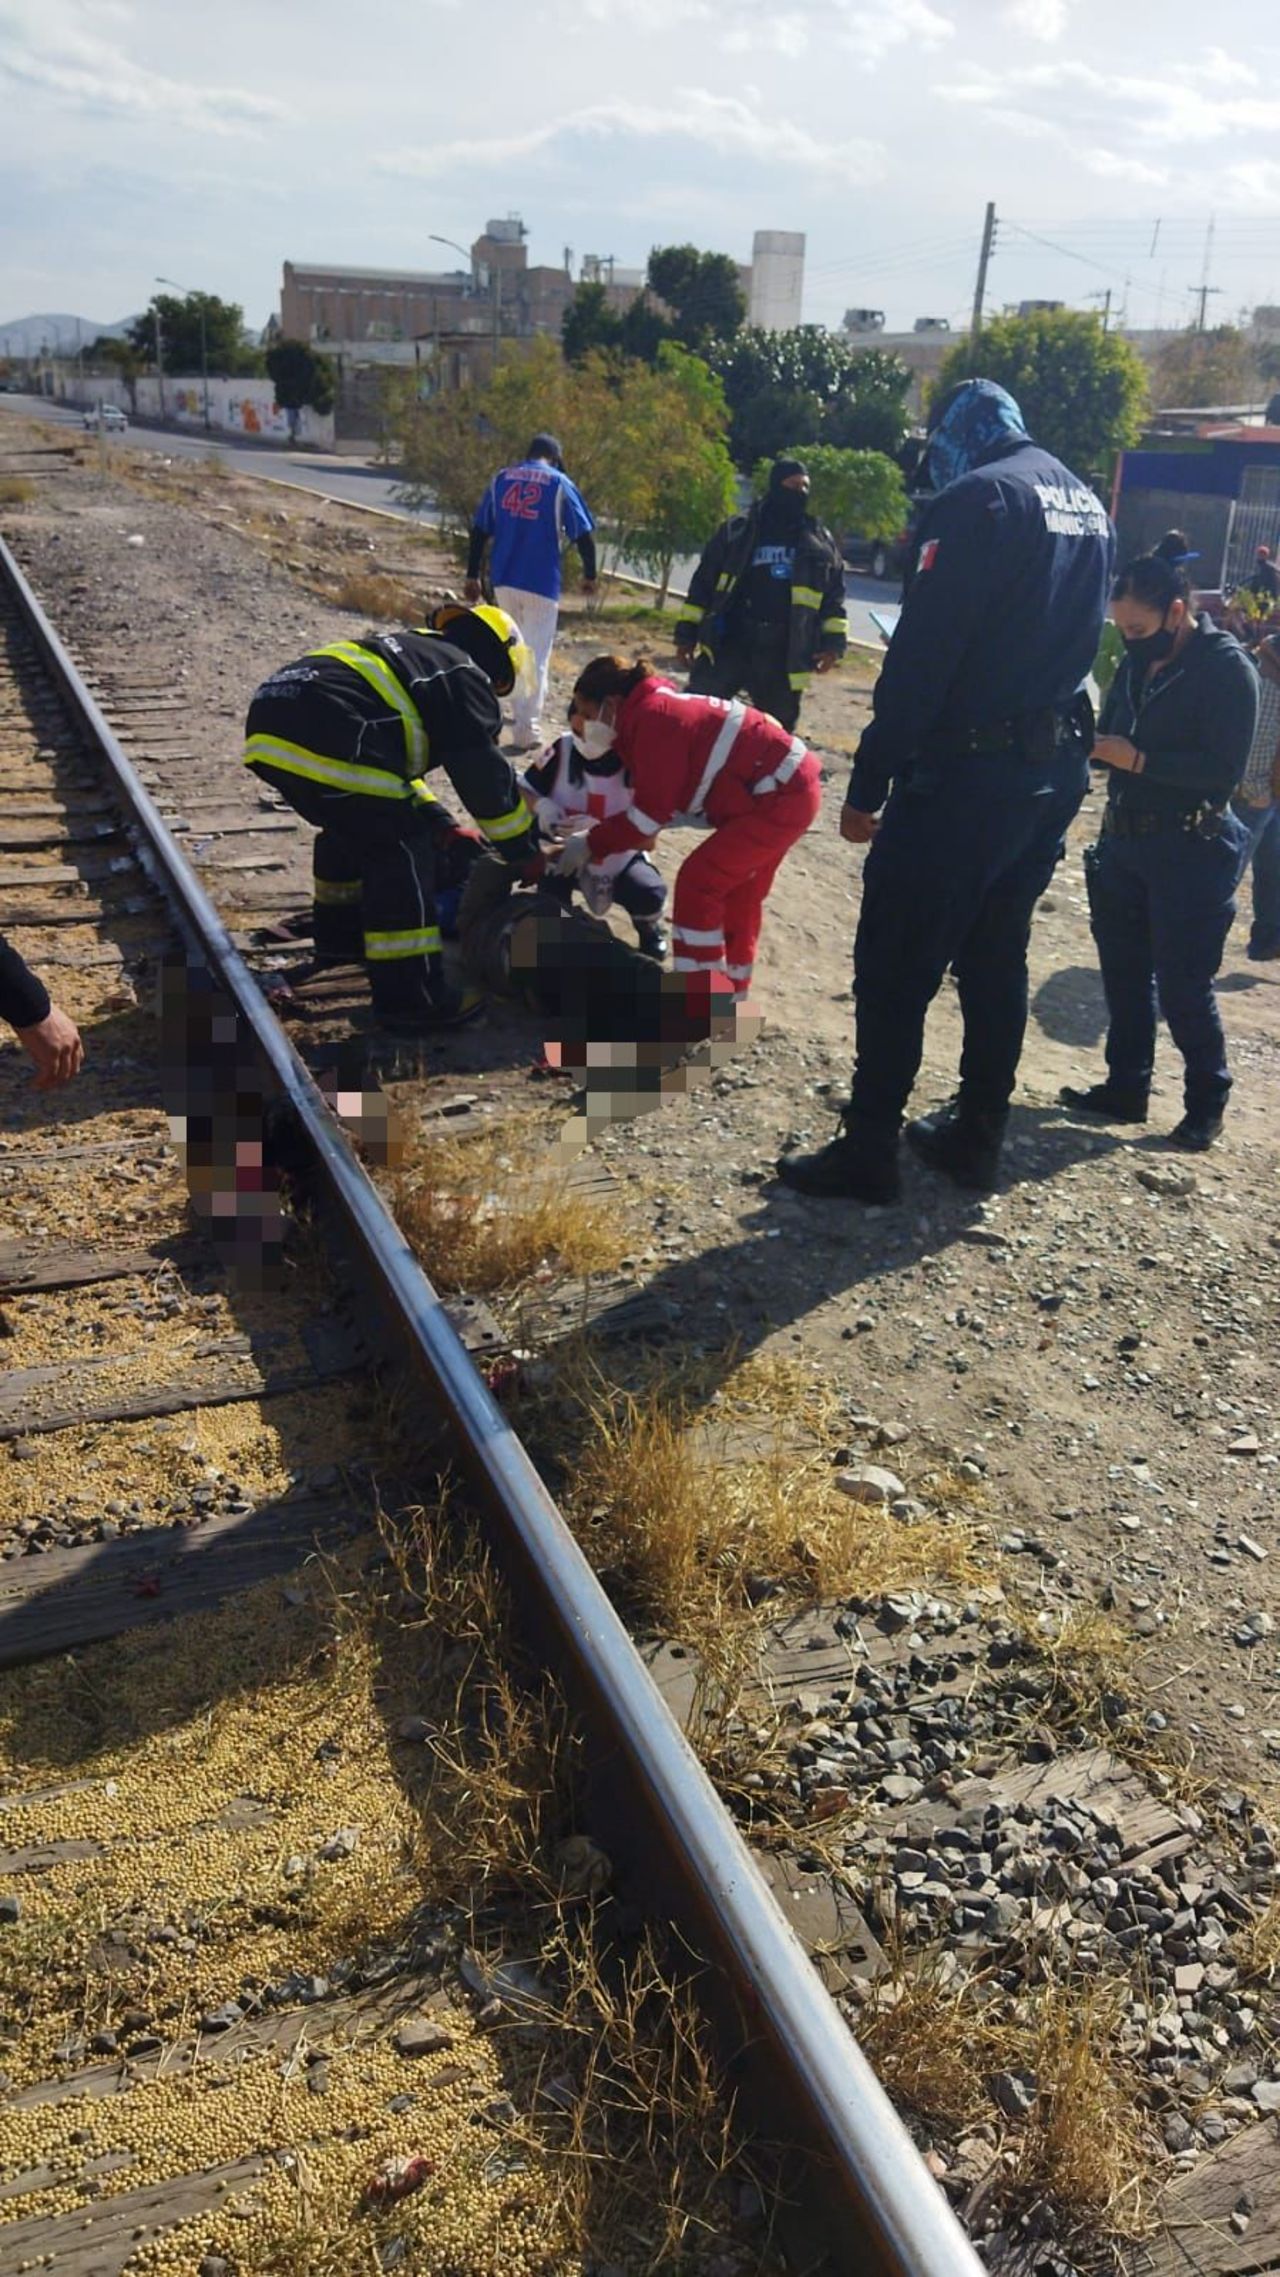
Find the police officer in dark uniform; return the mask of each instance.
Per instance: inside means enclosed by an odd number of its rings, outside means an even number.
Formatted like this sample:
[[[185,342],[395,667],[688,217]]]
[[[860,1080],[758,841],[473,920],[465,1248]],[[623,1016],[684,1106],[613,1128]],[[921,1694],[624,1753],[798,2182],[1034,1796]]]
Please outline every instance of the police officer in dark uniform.
[[[1213,985],[1236,908],[1235,892],[1249,848],[1249,831],[1229,806],[1249,759],[1259,704],[1259,674],[1234,638],[1194,610],[1178,533],[1171,533],[1153,552],[1128,562],[1115,583],[1111,609],[1126,652],[1104,705],[1093,761],[1108,770],[1108,792],[1099,841],[1084,855],[1090,912],[1108,1006],[1105,1081],[1060,1092],[1066,1106],[1116,1122],[1146,1122],[1155,1055],[1158,1004],[1184,1060],[1184,1111],[1169,1140],[1186,1151],[1204,1151],[1218,1136],[1231,1086],[1224,1034]]]
[[[950,965],[957,981],[965,1027],[958,1094],[948,1107],[907,1127],[915,1151],[961,1185],[985,1191],[993,1185],[1026,1025],[1028,940],[1034,904],[1047,885],[1086,787],[1093,718],[1081,690],[1098,648],[1115,543],[1107,515],[1088,486],[1030,439],[1014,399],[991,381],[976,379],[951,390],[936,412],[922,463],[923,482],[936,495],[920,514],[912,572],[853,768],[840,830],[849,842],[869,845],[854,958],[857,1051],[850,1098],[837,1136],[817,1153],[784,1158],[778,1174],[801,1192],[881,1203],[896,1199],[898,1129],[920,1062],[926,1013]]]

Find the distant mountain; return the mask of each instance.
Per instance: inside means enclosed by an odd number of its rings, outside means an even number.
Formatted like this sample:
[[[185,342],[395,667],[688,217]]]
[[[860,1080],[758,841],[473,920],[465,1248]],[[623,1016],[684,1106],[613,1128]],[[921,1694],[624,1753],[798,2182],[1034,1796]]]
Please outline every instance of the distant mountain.
[[[69,314],[32,314],[0,325],[0,353],[19,358],[33,357],[47,349],[52,353],[74,354],[80,346],[87,346],[101,336],[123,337],[137,319],[131,317],[112,323],[103,323]]]

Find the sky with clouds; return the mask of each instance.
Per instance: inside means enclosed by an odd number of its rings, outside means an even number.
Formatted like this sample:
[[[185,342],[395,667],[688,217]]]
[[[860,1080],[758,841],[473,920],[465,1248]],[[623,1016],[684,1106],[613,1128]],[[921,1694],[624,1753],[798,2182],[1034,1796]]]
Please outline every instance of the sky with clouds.
[[[215,8],[157,0],[0,0],[0,323],[36,311],[71,311],[109,322],[146,304],[158,274],[241,302],[255,325],[277,307],[283,258],[428,269],[454,263],[429,232],[470,243],[490,214],[521,213],[535,262],[594,252],[640,267],[652,244],[691,240],[747,259],[756,227],[807,233],[805,319],[834,324],[849,304],[885,308],[892,328],[923,314],[966,317],[985,201],[995,200],[1000,221],[988,303],[1052,296],[1080,305],[1109,289],[1135,325],[1186,322],[1213,218],[1210,320],[1280,297],[1280,20],[1268,9],[1215,11],[1186,0],[767,0],[282,0],[220,0]]]

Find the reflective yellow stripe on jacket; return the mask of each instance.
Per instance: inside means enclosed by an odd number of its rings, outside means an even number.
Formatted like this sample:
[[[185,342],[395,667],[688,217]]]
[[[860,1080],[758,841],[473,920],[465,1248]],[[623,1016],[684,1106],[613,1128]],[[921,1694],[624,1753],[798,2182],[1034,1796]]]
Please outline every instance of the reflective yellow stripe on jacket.
[[[430,926],[387,932],[364,932],[364,954],[367,961],[393,961],[442,954],[442,937],[438,927]]]
[[[498,843],[517,837],[530,827],[531,820],[529,809],[522,799],[516,806],[505,814],[490,818],[476,815],[474,819],[491,842]]]
[[[428,763],[428,740],[422,720],[408,693],[390,667],[378,656],[354,642],[337,642],[308,653],[312,656],[328,658],[341,662],[360,676],[400,717],[405,732],[407,771],[410,778],[420,777]]]
[[[259,733],[248,737],[244,754],[245,765],[261,763],[341,791],[377,797],[403,800],[415,796],[414,787],[401,776],[366,765],[336,760],[277,737]]]
[[[819,589],[807,587],[793,583],[791,589],[792,606],[811,609],[815,611],[820,608],[822,601],[822,593]]]

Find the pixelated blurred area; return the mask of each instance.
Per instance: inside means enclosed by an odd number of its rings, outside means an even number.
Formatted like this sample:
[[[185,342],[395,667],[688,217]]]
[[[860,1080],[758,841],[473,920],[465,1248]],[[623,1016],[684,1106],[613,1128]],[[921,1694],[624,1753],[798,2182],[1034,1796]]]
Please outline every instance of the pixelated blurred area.
[[[607,926],[543,886],[520,891],[506,865],[486,857],[473,866],[459,912],[459,947],[468,978],[492,994],[523,1002],[543,1023],[545,1065],[576,1079],[580,1098],[560,1140],[560,1157],[568,1161],[598,1131],[684,1096],[761,1032],[761,1019],[742,1005],[721,973],[671,973],[618,938]]]
[[[242,1288],[278,1286],[287,1222],[279,1166],[268,1143],[273,1111],[258,1061],[232,1007],[207,969],[174,955],[162,966],[160,995],[163,1099],[194,1217],[215,1242]]]
[[[404,1123],[390,1100],[380,1089],[346,1085],[338,1069],[316,1073],[315,1081],[322,1096],[352,1142],[356,1145],[371,1168],[396,1170],[402,1167],[406,1157],[407,1137]]]

